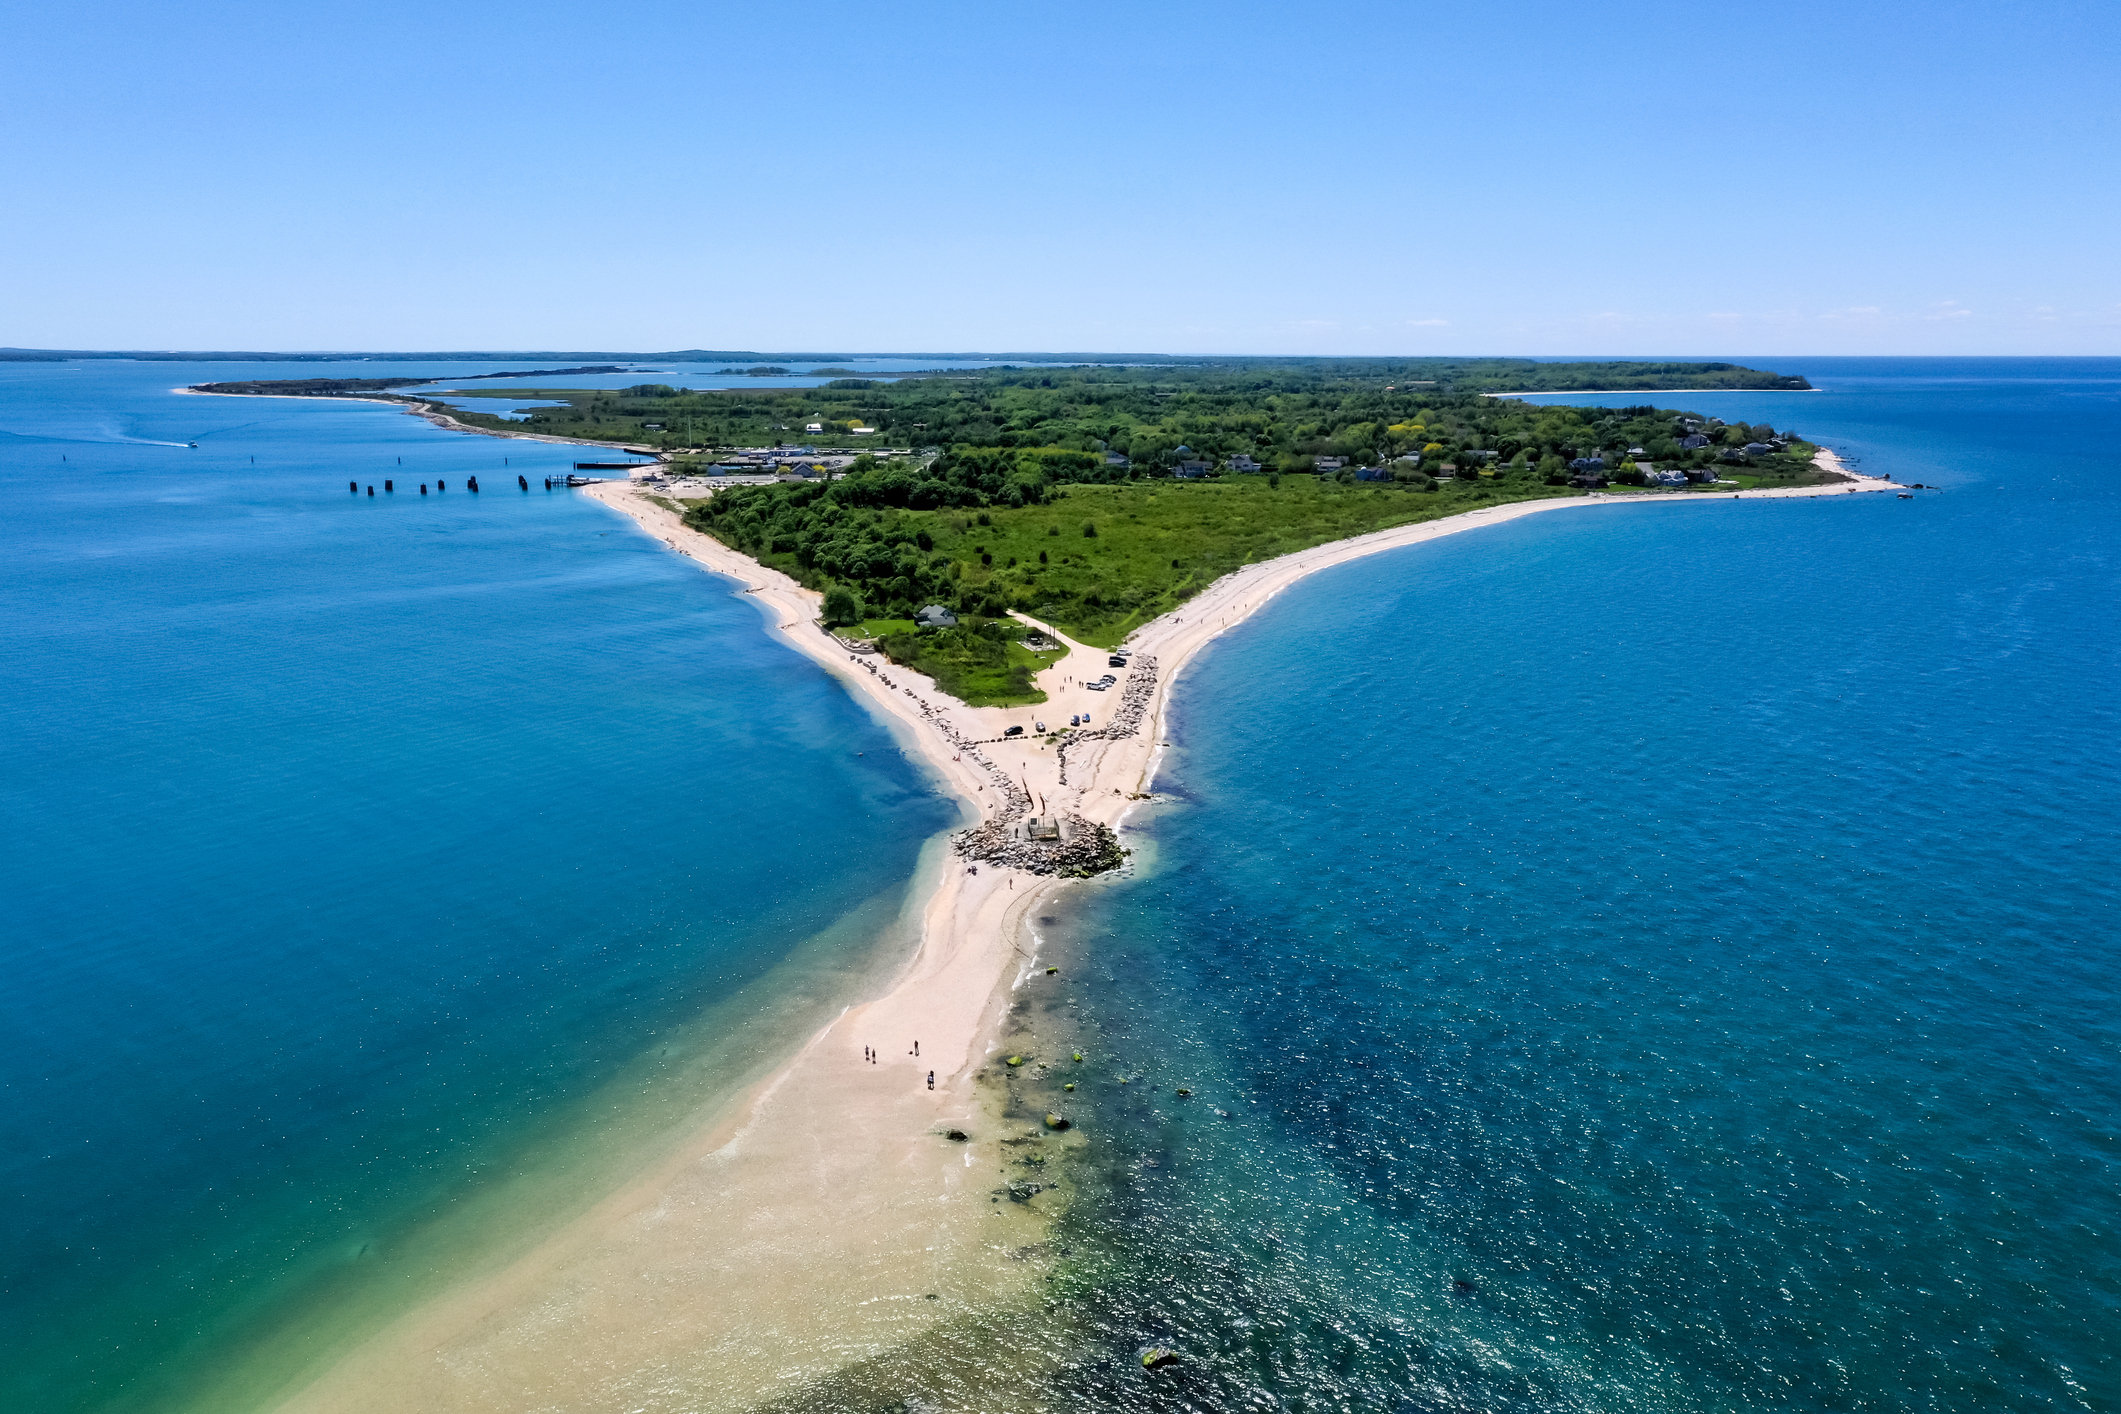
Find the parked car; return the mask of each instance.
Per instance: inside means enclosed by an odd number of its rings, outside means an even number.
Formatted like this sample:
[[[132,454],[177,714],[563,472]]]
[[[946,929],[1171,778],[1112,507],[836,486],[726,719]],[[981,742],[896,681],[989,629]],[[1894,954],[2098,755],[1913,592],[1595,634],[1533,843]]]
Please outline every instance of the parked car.
[[[1025,732],[1023,726],[1012,726],[1005,729],[1003,735],[1006,737],[1012,737],[1021,735]]]

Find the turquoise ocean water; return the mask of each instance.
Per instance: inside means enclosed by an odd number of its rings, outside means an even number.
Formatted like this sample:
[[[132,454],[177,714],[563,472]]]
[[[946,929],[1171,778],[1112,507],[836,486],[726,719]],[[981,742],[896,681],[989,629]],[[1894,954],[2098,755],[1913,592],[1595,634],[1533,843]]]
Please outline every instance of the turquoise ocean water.
[[[1179,687],[1162,802],[1140,817],[1138,876],[1069,892],[1042,928],[1060,976],[1033,984],[1041,1053],[1085,1049],[1071,1105],[1088,1140],[1051,1302],[978,1338],[1049,1360],[1047,1407],[1161,1410],[1930,1410],[2120,1408],[2115,739],[2120,361],[1815,360],[1794,364],[1828,392],[1656,399],[1795,428],[1939,495],[1557,512],[1340,567],[1291,589],[1196,660]],[[445,434],[382,409],[168,398],[174,383],[272,374],[229,366],[0,367],[0,463],[13,529],[5,616],[7,753],[0,1130],[9,1194],[0,1408],[87,1409],[168,1403],[275,1320],[416,1262],[435,1225],[565,1147],[578,1108],[658,1068],[668,1036],[702,1050],[790,979],[851,979],[925,841],[954,818],[843,693],[760,635],[752,608],[594,507],[496,476],[504,453],[536,483],[568,454]],[[849,1407],[885,1407],[921,1381],[896,1375],[847,1395]],[[1135,1354],[1170,1343],[1184,1363],[1150,1374]]]
[[[1940,495],[1557,512],[1341,567],[1295,587],[1198,658],[1177,690],[1166,804],[1147,815],[1142,877],[1080,894],[1051,927],[1066,968],[1038,1025],[1048,1050],[1084,1046],[1081,1099],[1097,1165],[1062,1239],[1073,1247],[1056,1407],[1326,1410],[1977,1410],[2121,1408],[2120,807],[2117,774],[2121,361],[1807,360],[1824,393],[1656,399],[1795,428]],[[1152,1341],[1183,1350],[1186,1363],[1150,1375],[1131,1356]]]
[[[541,483],[568,468],[570,449],[451,434],[384,407],[170,396],[170,387],[208,379],[327,376],[329,366],[0,365],[0,482],[8,517],[7,577],[0,585],[0,709],[9,724],[0,805],[9,844],[0,866],[0,1234],[0,1409],[31,1411],[156,1406],[188,1398],[300,1310],[358,1296],[371,1266],[387,1284],[442,1262],[432,1225],[488,1197],[564,1207],[569,1195],[521,1188],[586,1133],[570,1114],[625,1076],[696,1103],[716,1093],[715,1073],[637,1072],[643,1057],[708,1046],[695,1019],[719,1006],[719,1036],[774,1007],[751,984],[799,962],[795,985],[829,986],[889,920],[924,841],[957,818],[873,721],[821,672],[765,638],[754,606],[596,505]]]

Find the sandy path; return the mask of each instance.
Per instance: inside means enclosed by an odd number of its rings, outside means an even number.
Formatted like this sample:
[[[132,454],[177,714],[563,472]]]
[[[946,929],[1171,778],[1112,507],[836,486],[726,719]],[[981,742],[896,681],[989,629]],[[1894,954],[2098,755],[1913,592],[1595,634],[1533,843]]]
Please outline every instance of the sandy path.
[[[850,1006],[753,1092],[732,1098],[680,1150],[510,1264],[400,1318],[279,1407],[293,1414],[352,1414],[356,1411],[717,1411],[742,1409],[918,1335],[958,1311],[1029,1289],[1044,1264],[1023,1254],[1044,1232],[1035,1212],[991,1199],[1003,1163],[971,1078],[996,1037],[1012,988],[1030,974],[1036,934],[1024,925],[1031,908],[1064,909],[1069,886],[986,865],[975,876],[953,858],[919,908],[919,942],[884,994]],[[1050,700],[1039,708],[971,709],[940,694],[929,680],[870,657],[858,661],[817,625],[819,596],[690,528],[628,483],[604,482],[586,492],[702,566],[741,581],[781,639],[834,673],[984,819],[998,803],[994,780],[951,740],[997,738],[1006,725],[1026,725],[1026,738],[979,748],[1038,800],[1117,826],[1152,778],[1172,686],[1192,654],[1302,577],[1357,558],[1524,517],[1632,503],[1687,504],[1724,495],[1611,495],[1505,505],[1338,542],[1240,569],[1129,638],[1137,654],[1158,659],[1158,688],[1134,737],[1072,747],[1065,788],[1054,756],[1027,729],[1087,711],[1099,726],[1121,692],[1090,692],[1083,681],[1131,674],[1047,624],[1039,627],[1073,650],[1036,678]],[[1889,490],[1874,477],[1826,487],[1735,494],[1740,500]],[[953,1125],[975,1135],[970,1145],[940,1138]]]

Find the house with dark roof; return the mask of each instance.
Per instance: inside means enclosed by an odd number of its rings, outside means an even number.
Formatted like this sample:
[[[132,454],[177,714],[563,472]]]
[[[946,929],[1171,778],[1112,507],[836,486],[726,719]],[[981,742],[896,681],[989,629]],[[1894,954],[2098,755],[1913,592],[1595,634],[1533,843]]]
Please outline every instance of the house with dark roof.
[[[949,610],[940,604],[933,604],[918,611],[915,618],[916,626],[923,628],[949,628],[958,626],[958,618]]]
[[[1213,469],[1208,462],[1197,460],[1184,460],[1175,465],[1173,475],[1183,479],[1194,479],[1203,478],[1211,474]]]

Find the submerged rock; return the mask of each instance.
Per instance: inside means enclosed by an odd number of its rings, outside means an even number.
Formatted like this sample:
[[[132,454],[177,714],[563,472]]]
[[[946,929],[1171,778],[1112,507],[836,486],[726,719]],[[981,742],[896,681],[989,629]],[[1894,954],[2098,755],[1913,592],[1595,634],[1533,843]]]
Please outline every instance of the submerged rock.
[[[1168,1346],[1151,1346],[1141,1353],[1140,1360],[1143,1367],[1151,1370],[1164,1368],[1181,1363],[1182,1358],[1178,1352]]]
[[[1071,1126],[1071,1121],[1056,1113],[1047,1113],[1044,1118],[1044,1123],[1047,1128],[1059,1131],[1068,1130]]]

